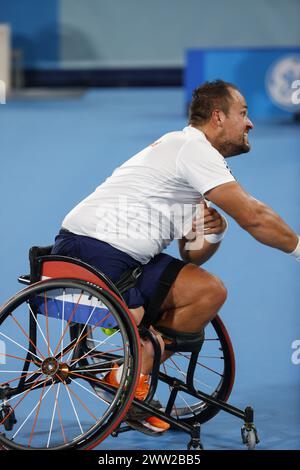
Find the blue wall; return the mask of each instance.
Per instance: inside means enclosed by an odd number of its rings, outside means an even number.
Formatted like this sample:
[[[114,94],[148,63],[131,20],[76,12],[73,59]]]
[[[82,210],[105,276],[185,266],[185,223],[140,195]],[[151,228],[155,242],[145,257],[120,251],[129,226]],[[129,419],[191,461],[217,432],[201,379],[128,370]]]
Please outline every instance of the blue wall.
[[[184,52],[186,48],[213,47],[240,47],[285,46],[300,45],[300,30],[299,26],[300,4],[299,0],[254,0],[250,2],[245,0],[120,0],[61,0],[60,5],[61,10],[62,56],[63,67],[78,67],[87,65],[92,67],[177,66],[184,66]]]
[[[296,46],[300,45],[300,0],[254,0],[250,2],[243,0],[166,0],[69,0],[0,0],[0,22],[9,22],[12,26],[14,46],[24,48],[26,68],[54,68],[173,67],[182,67],[184,63],[184,53],[187,48],[224,47],[261,47]]]
[[[25,64],[26,68],[38,67],[39,68],[57,68],[60,53],[59,32],[59,0],[49,0],[45,1],[37,0],[0,0],[0,23],[9,23],[12,29],[13,47],[22,49],[24,54]]]
[[[294,81],[300,79],[300,47],[295,48],[273,48],[205,49],[192,49],[187,52],[185,75],[185,88],[186,104],[190,103],[193,91],[200,83],[220,78],[237,85],[247,100],[250,115],[252,119],[288,117],[292,113],[300,112],[300,103],[294,105],[292,100],[293,90],[292,85]],[[280,68],[276,65],[280,63]],[[276,92],[274,97],[274,89]]]

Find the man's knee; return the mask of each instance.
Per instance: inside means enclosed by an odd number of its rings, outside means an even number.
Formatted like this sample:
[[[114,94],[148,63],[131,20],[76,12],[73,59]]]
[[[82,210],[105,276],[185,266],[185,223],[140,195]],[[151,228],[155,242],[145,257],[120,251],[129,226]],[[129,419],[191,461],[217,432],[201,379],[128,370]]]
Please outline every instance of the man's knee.
[[[207,272],[205,279],[201,278],[195,279],[195,283],[197,284],[193,290],[194,294],[194,303],[201,304],[205,303],[215,307],[220,308],[224,303],[227,297],[227,290],[222,281],[216,276]],[[197,291],[202,293],[202,295],[195,295]]]
[[[208,287],[210,295],[213,301],[220,305],[223,305],[226,300],[227,296],[227,290],[222,281],[217,276],[211,275],[211,279]]]
[[[168,294],[162,306],[162,311],[166,312],[174,309],[187,307],[196,304],[202,307],[213,307],[220,308],[226,299],[227,291],[224,285],[220,279],[207,271],[192,264],[187,264],[180,272]]]

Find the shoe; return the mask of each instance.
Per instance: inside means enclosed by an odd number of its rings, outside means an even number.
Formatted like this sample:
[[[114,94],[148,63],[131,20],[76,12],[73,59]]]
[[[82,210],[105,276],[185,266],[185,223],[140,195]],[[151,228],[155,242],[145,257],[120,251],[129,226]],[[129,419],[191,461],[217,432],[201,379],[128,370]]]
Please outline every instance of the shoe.
[[[119,368],[119,367],[116,363],[115,365],[114,363],[113,368],[110,372],[106,374],[103,380],[103,382],[107,384],[115,387],[119,387],[119,385],[120,381],[117,379],[117,375]]]
[[[148,394],[150,386],[149,383],[149,375],[145,375],[141,374],[139,380],[136,390],[135,394],[135,398],[136,398],[140,400],[145,400]]]
[[[163,432],[169,429],[170,425],[159,418],[152,416],[148,416],[143,419],[139,421],[142,425],[154,432]],[[148,382],[149,382],[149,375],[145,375],[141,374],[135,394],[135,398],[141,400],[145,400],[148,394],[150,386]],[[104,377],[103,381],[109,385],[116,387],[120,386],[119,385],[119,381],[117,376],[119,368],[117,364],[114,364],[113,369]],[[131,412],[130,421],[135,421],[133,414]]]
[[[119,367],[117,364],[114,364],[112,370],[108,373],[105,376],[102,380],[103,383],[110,385],[117,388],[119,387],[119,382],[117,379],[117,374]],[[115,393],[104,390],[96,385],[94,385],[94,389],[98,396],[104,401],[109,404],[112,402]]]
[[[149,380],[149,375],[144,375],[142,374],[139,379],[139,382],[136,390],[135,397],[136,398],[140,400],[144,400],[147,396],[150,387],[148,382]],[[104,376],[103,382],[107,384],[115,387],[119,387],[120,380],[120,377],[118,377],[119,367],[117,364],[114,364],[112,370]]]
[[[142,424],[151,430],[155,432],[163,432],[169,429],[170,425],[159,418],[154,416],[150,416],[141,421],[141,425]],[[148,394],[150,386],[148,382],[149,382],[149,375],[141,375],[139,381],[134,398],[138,398],[140,400],[145,400]]]
[[[144,425],[144,426],[155,432],[163,432],[167,431],[170,427],[170,425],[166,422],[154,416],[150,416],[152,417],[147,418],[140,423]]]
[[[152,416],[146,411],[140,409],[133,405],[128,412],[126,416],[126,422],[134,429],[148,435],[160,435],[171,427],[169,424],[159,418]],[[159,410],[163,408],[160,402],[155,400],[151,400],[150,403],[151,406]]]

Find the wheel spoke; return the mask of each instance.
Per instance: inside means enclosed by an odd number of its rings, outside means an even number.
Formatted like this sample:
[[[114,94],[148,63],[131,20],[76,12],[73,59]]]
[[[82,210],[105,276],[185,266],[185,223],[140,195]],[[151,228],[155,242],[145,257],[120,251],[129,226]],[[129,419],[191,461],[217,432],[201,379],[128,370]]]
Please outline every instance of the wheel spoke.
[[[70,375],[71,374],[78,377],[82,378],[86,380],[92,380],[90,381],[95,382],[99,384],[103,384],[103,381],[100,379],[96,379],[91,377],[87,377],[86,375],[75,373],[77,372],[70,371]]]
[[[0,373],[18,373],[25,374],[20,377],[19,378],[23,377],[28,374],[32,374],[33,373],[37,371],[34,371],[26,372],[19,370],[0,370]],[[15,378],[14,380],[16,380]]]
[[[46,330],[47,340],[48,352],[48,356],[50,356],[50,343],[49,330],[48,307],[48,303],[46,291],[44,293],[45,311],[46,315],[45,314],[46,320]]]
[[[78,342],[79,342],[83,334],[83,333],[87,326],[96,308],[96,306],[95,305],[85,324],[84,325],[84,326],[77,340],[77,343],[76,342],[75,347]],[[72,355],[72,349],[66,361],[68,362],[70,359]]]
[[[46,447],[49,448],[52,432],[54,420],[55,415],[57,406],[59,392],[60,390],[61,383],[58,384],[56,395],[54,392],[54,397],[55,397],[54,401],[54,405],[52,414],[50,426],[48,438]],[[52,378],[52,387],[50,388],[53,388],[54,382]]]
[[[34,383],[34,387],[33,387],[29,389],[12,396],[11,398],[7,399],[5,399],[6,404],[7,403],[16,398],[22,395],[28,391],[34,390],[35,388],[40,386],[40,385],[44,383],[45,380],[46,384],[50,379],[48,378],[38,383],[37,383],[39,379]]]
[[[83,339],[97,327],[107,319],[111,314],[110,312],[108,315],[107,315],[102,319],[97,322],[90,331],[86,332],[85,335],[80,338],[80,340],[77,340],[75,344],[68,350],[68,348],[65,352],[65,355],[70,350],[75,348]],[[107,340],[103,341],[102,344],[110,338],[112,337],[108,337]],[[81,359],[81,358],[77,360],[76,361],[76,362]],[[92,350],[96,348],[97,346],[96,347],[92,349]],[[85,357],[85,356],[86,355],[82,356]],[[118,332],[114,333],[115,334]],[[111,336],[113,336],[112,334]]]
[[[198,356],[202,358],[200,359],[219,359],[224,360],[224,357],[222,356],[213,356],[201,355],[201,354]],[[188,360],[190,360],[190,357],[180,352],[177,352],[176,354],[187,359]]]
[[[108,337],[104,340],[99,342],[99,344],[98,344],[91,349],[90,349],[82,356],[78,359],[77,358],[73,364],[73,366],[79,361],[81,360],[89,354],[99,346],[104,344],[108,342],[107,341],[111,339],[111,337],[118,333],[116,332],[112,335]],[[110,352],[112,351],[107,351],[106,354]],[[123,348],[120,348],[120,350],[123,350]]]
[[[102,373],[100,372],[105,372],[113,370],[113,367],[109,368],[90,368],[92,369],[85,368],[87,369],[83,368],[84,369],[79,368],[74,369],[75,372],[89,372],[94,373],[92,372],[97,372]]]
[[[190,411],[195,415],[195,413],[191,407],[188,403],[184,398],[182,393],[180,391],[178,394],[181,399],[185,404]]]
[[[82,405],[86,410],[92,417],[96,422],[97,420],[97,419],[93,414],[86,406],[82,401],[70,388],[66,383],[66,382],[62,380],[59,376],[59,375],[56,374],[56,375],[59,379],[66,387],[71,393],[73,395],[77,398],[77,399]]]
[[[12,358],[26,362],[28,362],[32,363],[36,365],[37,364],[33,361],[25,358],[23,358],[16,356],[5,353],[0,353],[0,355]]]
[[[215,359],[224,360],[224,357],[222,356],[214,356],[200,355],[199,357],[202,359]]]
[[[175,404],[174,402],[173,409],[175,409],[175,412],[178,419],[178,413],[177,408]],[[165,363],[163,363],[163,367],[165,375],[167,375],[166,367]],[[169,390],[171,394],[171,392],[172,390],[170,385],[168,384]]]
[[[83,357],[87,357],[92,356],[90,357],[94,358],[96,357],[98,360],[98,357],[102,356],[116,352],[121,351],[123,351],[124,348],[123,347],[119,347],[119,348],[111,350],[104,352],[105,351],[101,352],[92,354],[89,353],[95,349],[94,347],[93,350],[89,350],[85,355],[80,358],[80,361]],[[74,359],[70,361],[70,364],[72,364],[72,362],[79,361],[76,359]]]
[[[30,303],[28,303],[28,306],[32,317],[36,323],[37,326],[45,342],[47,347],[53,357],[53,353],[50,347],[50,344],[46,339],[44,334],[36,317],[34,314],[30,305]]]
[[[4,334],[5,333],[0,332],[0,335],[4,337],[18,346],[27,352],[31,354],[31,355],[36,357],[39,361],[40,362],[42,362],[42,359],[34,353],[30,351],[15,341],[11,338]]]
[[[25,377],[30,374],[32,375],[38,372],[40,376],[41,375],[41,371],[40,374],[39,371],[37,370],[38,371],[34,371],[23,373],[23,371],[22,370],[22,375],[8,381],[6,381],[0,384],[0,387],[13,382],[17,380],[19,380]]]
[[[35,406],[31,411],[30,413],[22,423],[19,427],[18,429],[13,436],[13,439],[15,439],[15,438],[23,427],[34,412],[38,406],[39,404],[39,400],[38,402]],[[42,399],[43,401],[44,399],[53,386],[53,383],[50,388],[46,391]]]
[[[54,356],[56,355],[63,340],[63,339],[67,332],[71,322],[75,314],[82,296],[83,295],[83,291],[81,291],[81,293],[73,310],[62,335],[58,344],[54,352]]]
[[[15,318],[13,314],[11,314],[11,318],[12,318],[23,333],[35,349],[40,355],[42,358],[43,360],[44,358],[44,357],[42,353],[39,350],[35,344],[32,340],[27,334],[16,318]]]
[[[43,396],[44,394],[46,383],[44,383],[40,396],[36,413],[34,421],[29,439],[28,446],[29,448],[32,441],[34,432],[38,418],[42,401]]]
[[[62,433],[64,441],[64,443],[67,443],[67,439],[65,433],[63,424],[62,417],[59,405],[57,402],[57,408],[59,420]]]
[[[198,365],[221,377],[224,377],[224,374],[222,374],[207,366],[197,361],[197,365]]]
[[[217,375],[221,377],[225,376],[224,375],[218,372],[213,369],[212,369],[197,361],[197,363],[196,364],[204,368]],[[178,365],[176,365],[175,361],[171,358],[170,357],[171,361],[175,364],[174,365],[180,369]]]
[[[61,350],[60,355],[62,361],[63,353],[64,344],[63,339],[64,339],[63,336],[64,324],[65,318],[64,320],[65,312],[65,289],[63,289],[63,299],[62,314],[61,331],[61,336],[62,340],[61,345]]]
[[[167,364],[167,367],[178,372],[179,373],[185,378],[187,377],[187,373],[183,372],[182,370],[177,367],[172,367],[171,365]],[[203,385],[209,389],[213,389],[213,387],[212,386],[207,384],[204,382],[194,378],[194,382],[199,384]]]
[[[77,381],[71,378],[72,383],[73,383],[79,386],[98,399],[102,402],[106,404],[108,403],[98,395],[90,390],[86,387],[81,384]]]
[[[69,387],[67,387],[67,391],[69,398],[70,401],[75,415],[81,432],[82,435],[83,433],[83,429],[80,422],[76,409],[74,405],[74,403],[70,394]]]
[[[21,392],[25,394],[11,410],[8,414],[0,423],[1,426],[7,419],[15,410],[19,405],[25,398],[28,394],[34,387],[37,383],[39,379],[37,379],[32,386],[25,392]],[[9,400],[5,401],[8,402]]]

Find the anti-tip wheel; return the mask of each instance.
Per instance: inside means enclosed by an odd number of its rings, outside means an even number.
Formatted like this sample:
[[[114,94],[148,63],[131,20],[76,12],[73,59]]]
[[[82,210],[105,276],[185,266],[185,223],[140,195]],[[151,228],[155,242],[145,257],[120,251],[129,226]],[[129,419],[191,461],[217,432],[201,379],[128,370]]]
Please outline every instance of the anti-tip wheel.
[[[259,441],[257,434],[257,432],[255,428],[250,429],[246,429],[244,426],[241,430],[242,438],[243,443],[247,446],[248,450],[254,450]]]
[[[187,450],[204,450],[204,448],[202,444],[200,443],[193,443],[191,440],[187,446]]]

